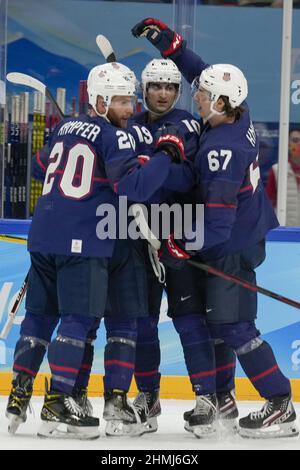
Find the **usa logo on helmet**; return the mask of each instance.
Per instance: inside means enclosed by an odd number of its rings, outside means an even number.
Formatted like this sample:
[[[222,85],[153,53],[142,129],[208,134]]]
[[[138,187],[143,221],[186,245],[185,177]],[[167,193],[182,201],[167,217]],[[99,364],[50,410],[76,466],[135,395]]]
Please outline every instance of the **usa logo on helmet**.
[[[223,80],[226,81],[230,81],[231,79],[230,73],[226,72],[228,73],[225,72],[223,76]]]

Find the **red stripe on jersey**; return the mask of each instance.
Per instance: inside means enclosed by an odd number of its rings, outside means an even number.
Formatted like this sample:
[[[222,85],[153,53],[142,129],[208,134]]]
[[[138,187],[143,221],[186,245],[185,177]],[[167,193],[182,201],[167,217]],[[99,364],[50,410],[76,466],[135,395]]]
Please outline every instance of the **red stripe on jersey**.
[[[214,368],[213,370],[197,373],[190,375],[191,380],[192,378],[196,378],[203,377],[212,376],[216,375],[216,371]]]
[[[42,162],[40,156],[40,151],[38,150],[36,154],[36,158],[37,162],[39,165],[43,170],[43,171],[47,172],[45,171],[47,170],[45,166]]]
[[[34,377],[36,376],[36,373],[33,371],[25,367],[17,365],[18,364],[14,364],[13,366],[13,370],[16,370],[23,371]]]
[[[56,371],[65,372],[73,373],[78,375],[79,369],[71,368],[62,366],[58,366],[54,364],[49,364],[50,368]]]
[[[229,364],[219,367],[216,369],[216,372],[219,372],[234,368],[236,364],[234,363],[229,363]]]
[[[144,165],[146,163],[150,160],[150,157],[146,155],[138,155],[138,157],[137,157],[140,164],[140,165]]]
[[[225,208],[236,209],[237,207],[238,206],[234,204],[230,204],[214,203],[208,203],[204,206],[212,208]]]
[[[107,182],[110,180],[107,178],[97,177],[93,177],[92,180],[98,182]],[[64,172],[64,170],[57,169],[53,174],[57,174],[62,175]],[[78,173],[74,175],[74,179],[80,179],[82,178],[82,174],[78,174]]]
[[[138,377],[143,377],[156,375],[158,372],[158,370],[152,370],[154,371],[144,372],[135,372],[134,375]]]
[[[123,366],[121,367],[126,367],[132,369],[134,369],[135,365],[131,363],[126,362],[117,360],[107,360],[109,361],[105,361],[105,366],[116,365]]]
[[[251,378],[250,377],[251,382],[255,382],[269,375],[270,375],[279,369],[279,367],[276,363],[276,365],[262,373],[258,375]]]
[[[247,185],[249,186],[242,187],[239,191],[239,193],[242,193],[247,191],[250,190],[252,191],[253,190],[253,186],[251,185]]]
[[[107,178],[97,177],[93,177],[93,181],[103,182],[107,182],[110,180]],[[75,176],[77,176],[76,174]]]

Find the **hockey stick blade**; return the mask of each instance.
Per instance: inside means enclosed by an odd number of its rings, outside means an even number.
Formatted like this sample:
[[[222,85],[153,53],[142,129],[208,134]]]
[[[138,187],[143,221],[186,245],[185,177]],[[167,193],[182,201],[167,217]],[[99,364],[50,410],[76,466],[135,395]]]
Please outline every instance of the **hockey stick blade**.
[[[8,316],[8,318],[0,334],[0,339],[6,339],[10,331],[13,324],[18,311],[24,297],[26,293],[28,284],[28,280],[29,274],[27,274],[21,287],[18,293],[17,297],[11,310]]]
[[[104,36],[100,34],[96,36],[96,43],[99,49],[107,62],[115,62],[116,60],[116,56],[111,44],[109,40]]]
[[[27,86],[36,90],[40,92],[47,97],[50,101],[55,107],[61,119],[63,119],[64,115],[57,102],[48,88],[40,81],[29,75],[23,73],[15,72],[11,72],[6,75],[6,79],[10,82],[19,85]]]
[[[27,86],[33,88],[38,91],[45,95],[46,93],[46,86],[40,81],[26,74],[21,73],[17,72],[11,72],[13,73],[8,73],[6,76],[7,80],[15,84]]]
[[[188,264],[231,282],[241,285],[244,288],[261,294],[269,297],[298,309],[300,309],[300,303],[292,299],[286,297],[245,280],[230,273],[222,271],[198,261],[188,260]],[[154,249],[159,250],[161,245],[160,241],[155,236],[151,231],[146,220],[142,206],[138,204],[134,204],[131,209],[141,233],[143,236]]]

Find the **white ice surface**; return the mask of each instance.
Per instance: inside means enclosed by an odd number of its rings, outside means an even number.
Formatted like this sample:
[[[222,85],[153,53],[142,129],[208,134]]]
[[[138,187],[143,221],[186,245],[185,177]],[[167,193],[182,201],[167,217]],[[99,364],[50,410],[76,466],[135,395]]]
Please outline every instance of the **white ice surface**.
[[[244,439],[238,436],[229,436],[223,433],[219,438],[198,439],[183,429],[183,412],[194,407],[194,402],[186,400],[162,400],[162,414],[159,418],[159,427],[158,432],[137,437],[105,437],[104,432],[105,423],[101,418],[101,437],[94,441],[84,441],[64,439],[42,439],[37,437],[36,433],[40,423],[39,415],[42,404],[42,397],[33,397],[32,402],[35,415],[29,414],[27,422],[20,426],[16,434],[12,436],[8,434],[7,429],[8,421],[5,416],[5,409],[8,397],[0,397],[0,449],[30,449],[35,450],[74,449],[97,450],[138,450],[192,450],[196,452],[202,450],[216,450],[220,449],[229,450],[257,449],[280,450],[291,449],[300,450],[300,437],[257,440]],[[262,406],[262,402],[238,402],[240,416],[246,416],[250,411],[259,410]],[[92,398],[95,416],[101,416],[103,407],[103,398]],[[300,404],[295,404],[296,410],[300,414]],[[300,416],[297,422],[300,427]]]

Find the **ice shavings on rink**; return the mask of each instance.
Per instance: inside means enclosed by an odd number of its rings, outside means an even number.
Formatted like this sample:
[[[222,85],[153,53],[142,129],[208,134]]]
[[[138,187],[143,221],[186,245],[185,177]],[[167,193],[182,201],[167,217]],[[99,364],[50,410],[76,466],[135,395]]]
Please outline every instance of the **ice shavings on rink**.
[[[162,415],[158,418],[159,422],[158,432],[137,437],[107,438],[104,434],[104,422],[101,418],[103,407],[103,398],[92,398],[95,416],[99,416],[101,420],[101,437],[94,441],[85,441],[62,439],[41,439],[36,436],[37,430],[41,422],[39,416],[43,401],[42,397],[33,397],[32,404],[35,414],[29,414],[27,422],[20,427],[16,435],[12,436],[7,431],[8,420],[4,417],[7,398],[2,396],[0,400],[0,449],[18,449],[23,450],[34,449],[43,450],[60,449],[97,450],[101,451],[114,450],[180,450],[189,449],[194,451],[223,449],[230,450],[254,449],[283,450],[300,450],[300,437],[279,439],[257,440],[244,439],[238,436],[228,436],[228,433],[224,432],[216,438],[198,439],[183,429],[183,412],[190,409],[194,406],[194,402],[187,400],[162,400]],[[238,402],[241,417],[247,415],[250,411],[259,410],[264,402]],[[296,403],[295,407],[299,417],[300,415],[300,404]],[[300,417],[296,422],[300,428]]]

